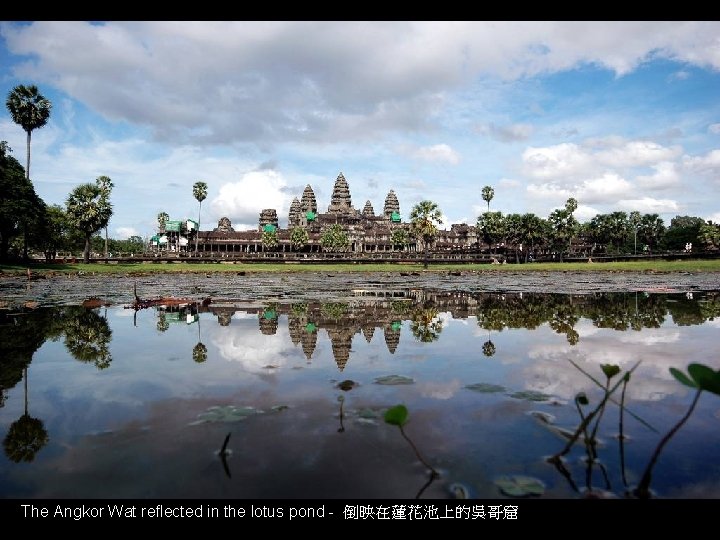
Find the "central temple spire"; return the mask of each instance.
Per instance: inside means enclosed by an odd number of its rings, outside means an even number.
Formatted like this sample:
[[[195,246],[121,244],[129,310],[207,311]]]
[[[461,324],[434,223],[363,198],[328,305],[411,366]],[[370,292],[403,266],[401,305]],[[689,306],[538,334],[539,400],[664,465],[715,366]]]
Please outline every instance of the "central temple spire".
[[[334,186],[330,205],[328,208],[328,213],[349,213],[353,212],[349,187],[347,182],[341,171],[336,180]]]

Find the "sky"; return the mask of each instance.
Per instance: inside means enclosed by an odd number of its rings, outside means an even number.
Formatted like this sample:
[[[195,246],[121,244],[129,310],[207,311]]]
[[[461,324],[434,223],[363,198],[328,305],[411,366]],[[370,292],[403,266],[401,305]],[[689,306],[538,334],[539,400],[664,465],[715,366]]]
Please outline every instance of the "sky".
[[[114,212],[109,228],[111,237],[150,236],[157,230],[157,213],[166,211],[172,219],[198,218],[198,205],[191,188],[200,179],[208,184],[208,197],[202,204],[201,229],[209,229],[227,215],[237,231],[256,227],[261,209],[275,208],[284,227],[291,202],[309,183],[314,189],[321,213],[327,209],[336,177],[341,171],[349,183],[353,206],[361,210],[368,199],[379,214],[389,189],[396,191],[404,221],[420,200],[436,201],[444,217],[443,229],[460,222],[473,224],[487,206],[480,196],[483,185],[495,188],[489,209],[506,213],[533,212],[544,218],[571,197],[578,199],[578,220],[618,210],[660,214],[667,224],[678,214],[720,220],[720,22],[66,22],[0,23],[0,90],[4,97],[16,84],[34,84],[54,103],[49,124],[33,133],[31,171],[36,191],[49,204],[63,204],[73,187],[105,175],[112,179]],[[8,142],[17,160],[25,164],[25,134],[4,109],[0,117],[0,139]]]

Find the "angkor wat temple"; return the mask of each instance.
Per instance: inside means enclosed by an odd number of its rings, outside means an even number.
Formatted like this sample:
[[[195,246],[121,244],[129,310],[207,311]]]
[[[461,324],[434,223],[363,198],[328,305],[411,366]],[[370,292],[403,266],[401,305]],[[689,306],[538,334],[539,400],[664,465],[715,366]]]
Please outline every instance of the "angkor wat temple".
[[[218,226],[211,231],[199,231],[198,236],[198,250],[203,254],[217,253],[226,255],[264,252],[262,236],[264,231],[276,231],[278,244],[272,251],[282,252],[318,253],[323,251],[320,240],[323,232],[332,225],[340,225],[349,238],[347,251],[353,253],[416,252],[422,249],[422,244],[410,234],[410,223],[402,221],[399,201],[393,189],[388,192],[381,213],[376,214],[371,201],[366,201],[362,210],[353,207],[349,185],[341,172],[335,181],[330,204],[324,214],[319,212],[314,191],[310,185],[306,186],[300,198],[294,197],[289,209],[287,228],[280,228],[276,209],[265,209],[260,212],[257,230],[234,231],[230,220],[226,216],[219,220]],[[440,230],[434,245],[435,250],[471,249],[477,246],[476,227],[463,224],[453,224],[450,231]],[[302,249],[294,248],[291,241],[291,231],[297,227],[303,227],[308,232],[308,241]],[[399,228],[406,232],[407,243],[396,245],[392,240],[393,232]]]

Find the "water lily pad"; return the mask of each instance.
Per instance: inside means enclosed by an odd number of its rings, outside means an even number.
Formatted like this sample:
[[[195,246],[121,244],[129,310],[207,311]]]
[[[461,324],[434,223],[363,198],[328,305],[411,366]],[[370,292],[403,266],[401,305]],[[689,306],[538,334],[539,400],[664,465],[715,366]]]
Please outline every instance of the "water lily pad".
[[[251,406],[240,407],[231,405],[225,406],[215,406],[209,407],[206,411],[199,414],[196,421],[190,423],[189,425],[196,425],[204,423],[231,422],[235,422],[244,420],[251,416],[264,413],[263,411]]]
[[[514,475],[510,476],[504,476],[495,480],[495,484],[503,494],[513,497],[518,497],[539,496],[544,494],[545,490],[545,485],[541,480],[532,477],[520,475]]]
[[[487,383],[476,383],[474,384],[466,385],[465,388],[471,390],[475,392],[484,393],[493,393],[502,392],[506,390],[506,388],[500,385],[493,384]]]
[[[386,385],[406,385],[413,384],[415,381],[411,378],[399,375],[390,375],[386,376],[375,378],[375,384]]]
[[[285,405],[275,405],[271,407],[271,411],[276,412],[280,412],[289,409],[289,406]]]
[[[538,402],[547,401],[553,396],[548,395],[538,391],[530,390],[525,391],[517,391],[508,395],[512,398]]]
[[[409,414],[408,409],[404,405],[400,404],[390,408],[385,412],[384,419],[386,423],[402,427],[407,421]]]
[[[356,415],[360,418],[369,419],[376,419],[380,417],[380,412],[369,408],[363,408],[358,411]]]

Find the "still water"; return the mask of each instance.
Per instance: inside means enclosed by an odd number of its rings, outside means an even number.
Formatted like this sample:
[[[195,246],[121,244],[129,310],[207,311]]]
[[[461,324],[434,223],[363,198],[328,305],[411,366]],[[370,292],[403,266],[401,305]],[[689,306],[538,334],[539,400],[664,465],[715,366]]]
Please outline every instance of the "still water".
[[[205,306],[157,307],[136,311],[119,306],[92,309],[70,306],[0,313],[0,429],[4,450],[0,455],[0,497],[390,498],[503,497],[514,494],[570,499],[590,493],[622,496],[637,485],[660,439],[686,414],[696,392],[675,380],[667,370],[698,362],[719,370],[720,293],[712,292],[676,295],[629,293],[577,295],[435,293],[415,290],[410,294],[365,294],[337,303],[224,302]],[[703,392],[693,413],[659,455],[650,486],[655,496],[671,498],[720,497],[720,396]],[[622,436],[620,423],[622,383],[557,467],[546,459],[562,451],[582,420],[602,403],[606,378],[600,365],[617,364],[623,372],[611,379],[611,387],[639,361],[625,388]],[[385,411],[402,403],[410,414],[403,428],[384,422]],[[583,392],[590,404],[578,406],[575,397]],[[597,446],[585,444],[596,428]],[[435,479],[420,458],[440,474]],[[225,456],[218,455],[229,433]]]

